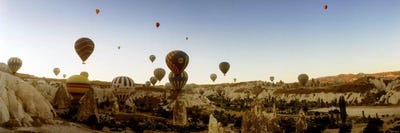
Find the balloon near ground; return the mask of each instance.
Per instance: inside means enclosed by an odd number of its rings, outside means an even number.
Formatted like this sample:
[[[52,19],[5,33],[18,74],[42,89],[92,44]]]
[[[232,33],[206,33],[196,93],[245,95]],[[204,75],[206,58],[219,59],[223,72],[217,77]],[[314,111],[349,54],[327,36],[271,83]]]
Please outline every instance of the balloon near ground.
[[[175,50],[170,52],[169,52],[166,57],[166,63],[169,69],[175,74],[179,74],[183,72],[187,66],[189,62],[189,56],[184,52],[180,50]]]
[[[134,82],[130,77],[126,76],[117,76],[119,77],[115,77],[112,81],[111,83],[113,88],[116,89],[134,89]]]
[[[178,90],[179,91],[185,86],[188,79],[188,75],[184,70],[181,74],[177,74],[170,72],[169,75],[169,80],[171,85],[174,90]]]
[[[273,82],[275,78],[273,77],[275,76],[270,76],[269,78],[271,82]]]
[[[155,69],[153,73],[154,73],[154,77],[156,77],[158,81],[161,81],[165,75],[166,73],[166,71],[162,68],[159,68]]]
[[[80,74],[80,75],[86,77],[87,79],[89,75],[88,72],[84,71],[83,70]]]
[[[219,64],[219,68],[220,70],[224,75],[225,76],[227,72],[228,72],[230,68],[230,64],[227,62],[222,62]]]
[[[68,89],[68,92],[73,96],[73,100],[78,101],[79,101],[84,94],[89,90],[90,86],[90,82],[86,77],[79,75],[73,75],[69,77],[66,82],[66,85]]]
[[[214,73],[213,72],[210,76],[210,78],[214,83],[215,81],[217,77],[218,76]]]
[[[63,78],[66,78],[67,75],[65,74],[63,74]]]
[[[54,67],[53,72],[57,77],[60,72],[60,69],[59,68],[55,68]]]
[[[85,37],[78,39],[75,43],[75,50],[78,55],[81,59],[82,60],[82,64],[85,64],[85,62],[93,52],[95,47],[95,46],[94,42],[91,39]]]
[[[300,74],[298,77],[299,84],[303,86],[305,86],[309,79],[308,75],[306,74]]]
[[[154,87],[155,85],[156,84],[158,79],[157,78],[153,76],[153,77],[150,78],[150,82],[151,82]]]
[[[8,64],[9,68],[12,72],[14,74],[21,68],[22,64],[22,60],[20,58],[16,57],[11,57],[10,59],[9,57]]]

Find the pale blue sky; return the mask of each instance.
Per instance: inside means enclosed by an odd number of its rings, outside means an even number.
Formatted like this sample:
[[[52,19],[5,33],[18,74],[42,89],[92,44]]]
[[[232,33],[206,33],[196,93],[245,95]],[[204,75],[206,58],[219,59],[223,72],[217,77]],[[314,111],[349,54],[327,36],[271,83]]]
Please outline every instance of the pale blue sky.
[[[400,0],[245,0],[118,0],[0,0],[0,62],[7,62],[9,57],[17,56],[23,60],[23,65],[19,72],[32,74],[42,77],[55,77],[51,69],[58,66],[61,70],[59,78],[64,74],[70,75],[77,74],[81,71],[88,71],[91,79],[110,81],[116,76],[125,75],[133,78],[136,83],[143,83],[151,77],[155,68],[161,67],[169,71],[165,63],[165,57],[168,52],[177,49],[185,51],[190,57],[190,62],[186,70],[189,75],[189,83],[212,83],[208,76],[212,73],[218,74],[217,83],[230,82],[236,77],[238,81],[261,80],[267,80],[272,75],[279,81],[293,82],[297,80],[297,74],[306,73],[311,77],[316,77],[346,73],[367,73],[400,70]],[[74,42],[81,37],[90,37],[96,44],[94,53],[89,58],[86,65],[82,65],[80,59],[74,51]],[[218,68],[218,64],[223,61],[230,62],[231,68],[225,78]],[[158,57],[152,64],[148,58],[152,53]],[[324,11],[321,6],[328,3],[328,10]],[[154,25],[158,21],[162,24],[157,30]],[[94,14],[97,7],[101,10],[99,15]],[[168,81],[167,76],[162,80],[162,84]],[[121,50],[116,49],[120,44]],[[187,35],[189,40],[184,40]]]

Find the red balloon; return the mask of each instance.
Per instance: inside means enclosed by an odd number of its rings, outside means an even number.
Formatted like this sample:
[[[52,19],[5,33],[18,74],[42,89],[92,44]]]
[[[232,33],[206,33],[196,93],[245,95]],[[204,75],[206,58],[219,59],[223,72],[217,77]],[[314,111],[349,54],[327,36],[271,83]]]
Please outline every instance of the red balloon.
[[[159,28],[160,24],[159,22],[156,22],[155,26],[157,27],[155,28]]]
[[[326,4],[323,6],[324,10],[327,10],[328,9],[328,5]]]

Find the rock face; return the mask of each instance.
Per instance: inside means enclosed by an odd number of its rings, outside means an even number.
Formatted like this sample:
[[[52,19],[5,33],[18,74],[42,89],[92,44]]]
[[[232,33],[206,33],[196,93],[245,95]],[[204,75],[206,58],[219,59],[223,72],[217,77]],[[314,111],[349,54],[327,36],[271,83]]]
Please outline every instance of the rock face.
[[[219,123],[215,117],[211,114],[210,113],[208,128],[208,133],[224,133],[224,130],[221,123]]]
[[[173,124],[175,125],[179,125],[183,126],[187,124],[187,116],[186,105],[185,101],[180,99],[181,98],[178,98],[175,103],[175,104],[173,108]]]
[[[8,66],[7,64],[3,63],[0,62],[0,71],[7,73],[11,73],[11,71]]]
[[[258,104],[251,109],[251,111],[247,112],[243,115],[242,126],[242,132],[245,133],[270,133],[281,132],[280,129],[279,122],[278,124],[279,119],[276,115],[276,112],[274,108],[273,111],[274,109],[273,113],[267,113],[262,109],[262,105]]]
[[[70,107],[71,106],[72,96],[69,94],[65,85],[60,85],[60,89],[59,87],[55,95],[55,97],[53,103],[54,106],[60,109],[65,109]]]
[[[32,122],[36,121],[40,121],[44,123],[52,123],[53,119],[56,114],[49,101],[44,97],[42,95],[38,90],[28,83],[19,78],[7,73],[0,71],[0,124],[7,122],[13,122],[12,126],[28,126],[32,125]]]
[[[98,119],[98,112],[97,103],[95,99],[94,89],[92,88],[90,88],[80,100],[79,103],[80,104],[78,109],[78,113],[76,115],[77,121],[83,122],[87,120],[93,115]]]
[[[298,118],[296,122],[296,133],[304,133],[307,128],[307,126],[305,114],[301,109],[298,117]]]

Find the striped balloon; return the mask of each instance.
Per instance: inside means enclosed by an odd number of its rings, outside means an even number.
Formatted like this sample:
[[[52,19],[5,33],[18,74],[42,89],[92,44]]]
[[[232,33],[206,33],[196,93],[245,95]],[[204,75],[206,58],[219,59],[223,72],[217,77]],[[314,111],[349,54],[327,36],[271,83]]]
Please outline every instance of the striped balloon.
[[[230,64],[227,62],[222,62],[219,64],[219,68],[220,70],[224,75],[225,76],[227,72],[228,72],[230,68]]]
[[[87,38],[83,37],[85,38],[82,38],[78,39],[75,43],[75,50],[81,59],[82,60],[82,64],[85,64],[85,62],[92,53],[93,53],[95,45],[93,41],[91,39]]]
[[[184,70],[181,74],[177,74],[170,72],[169,76],[169,80],[171,85],[173,88],[173,89],[178,90],[180,90],[185,86],[188,79],[188,75]]]
[[[174,50],[176,51],[171,51],[171,52],[167,54],[166,59],[166,63],[170,70],[175,74],[179,74],[183,72],[187,66],[189,62],[189,57],[185,52],[178,50]]]
[[[22,60],[20,58],[16,57],[11,57],[8,61],[8,65],[13,74],[14,74],[21,68],[22,64]]]
[[[115,78],[112,81],[112,87],[115,89],[134,89],[134,81],[130,78],[126,76],[119,76]]]
[[[151,84],[154,86],[157,82],[157,78],[155,77],[151,77],[150,80]]]
[[[162,68],[159,68],[155,69],[153,73],[154,73],[154,77],[156,77],[158,81],[161,81],[165,75],[166,73],[166,71]]]

